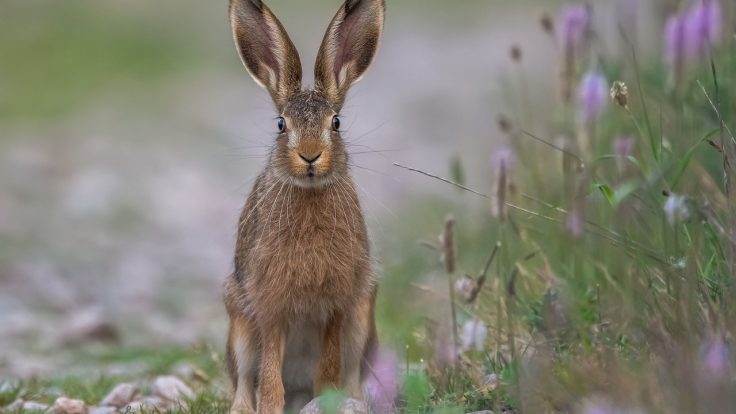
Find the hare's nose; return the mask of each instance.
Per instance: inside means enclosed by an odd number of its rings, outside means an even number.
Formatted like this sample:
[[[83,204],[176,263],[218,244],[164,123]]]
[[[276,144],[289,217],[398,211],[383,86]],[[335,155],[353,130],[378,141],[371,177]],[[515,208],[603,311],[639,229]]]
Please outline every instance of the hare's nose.
[[[319,153],[315,155],[313,154],[310,156],[299,153],[300,158],[302,159],[309,164],[313,164],[315,162],[321,157],[322,153],[323,152],[319,152]]]

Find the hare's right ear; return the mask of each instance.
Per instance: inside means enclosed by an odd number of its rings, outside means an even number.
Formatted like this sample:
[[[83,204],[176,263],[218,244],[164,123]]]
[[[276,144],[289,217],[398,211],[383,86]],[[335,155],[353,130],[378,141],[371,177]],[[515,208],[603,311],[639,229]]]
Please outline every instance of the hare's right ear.
[[[230,0],[230,17],[235,43],[243,63],[247,70],[257,83],[269,91],[279,111],[283,109],[289,96],[300,91],[302,74],[301,63],[297,51],[280,22],[261,0]]]

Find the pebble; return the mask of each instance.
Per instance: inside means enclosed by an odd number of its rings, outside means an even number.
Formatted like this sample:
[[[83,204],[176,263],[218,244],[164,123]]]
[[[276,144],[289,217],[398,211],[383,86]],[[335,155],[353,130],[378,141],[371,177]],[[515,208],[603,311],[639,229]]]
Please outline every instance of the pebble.
[[[103,406],[101,407],[89,407],[89,409],[88,414],[118,414],[118,408],[110,406]]]
[[[88,409],[84,401],[80,400],[63,397],[59,397],[55,402],[52,408],[51,413],[56,414],[89,414]]]
[[[25,411],[44,411],[48,410],[49,406],[46,404],[41,403],[33,401],[25,401],[22,405],[22,410]]]
[[[367,405],[363,402],[352,398],[348,398],[341,402],[335,414],[368,414],[369,412]],[[309,402],[305,407],[300,410],[299,414],[324,414],[325,412],[322,408],[318,397]]]
[[[158,397],[152,396],[150,397],[146,397],[140,400],[132,402],[126,406],[126,410],[129,406],[132,413],[137,413],[143,411],[150,411],[155,412],[162,411],[166,411],[176,406],[174,402]]]
[[[119,408],[124,407],[135,399],[139,391],[138,387],[136,385],[128,383],[121,383],[114,387],[103,399],[100,404],[102,406],[109,406]]]
[[[193,399],[195,395],[191,389],[181,380],[177,377],[173,376],[160,376],[152,383],[151,390],[154,395],[172,402],[180,402],[185,399]]]

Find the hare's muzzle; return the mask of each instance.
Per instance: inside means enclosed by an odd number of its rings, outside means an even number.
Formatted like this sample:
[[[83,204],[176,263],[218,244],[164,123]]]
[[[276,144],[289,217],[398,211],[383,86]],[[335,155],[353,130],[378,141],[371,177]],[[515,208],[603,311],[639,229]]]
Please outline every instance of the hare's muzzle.
[[[307,176],[311,178],[315,176],[314,167],[314,163],[321,157],[322,153],[321,151],[320,153],[319,153],[315,155],[308,155],[308,156],[301,153],[298,154],[300,158],[308,164],[307,169]]]

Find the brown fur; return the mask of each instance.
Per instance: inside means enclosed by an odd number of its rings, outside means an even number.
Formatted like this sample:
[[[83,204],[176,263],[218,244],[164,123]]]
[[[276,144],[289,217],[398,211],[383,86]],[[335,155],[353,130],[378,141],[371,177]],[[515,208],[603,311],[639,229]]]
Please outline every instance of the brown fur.
[[[255,80],[269,91],[287,127],[278,136],[266,167],[257,179],[240,217],[234,272],[225,281],[224,299],[230,322],[227,344],[227,364],[235,390],[231,413],[281,413],[287,400],[295,409],[326,388],[345,388],[352,397],[362,399],[361,381],[367,371],[365,360],[377,344],[374,316],[376,285],[371,269],[368,237],[359,201],[348,167],[348,156],[339,131],[333,130],[333,118],[339,113],[349,86],[358,81],[372,61],[379,42],[384,14],[384,0],[352,0],[342,6],[328,28],[318,56],[314,90],[301,91],[301,68],[297,53],[282,26],[261,0],[231,0],[230,6],[234,37],[244,64]]]

